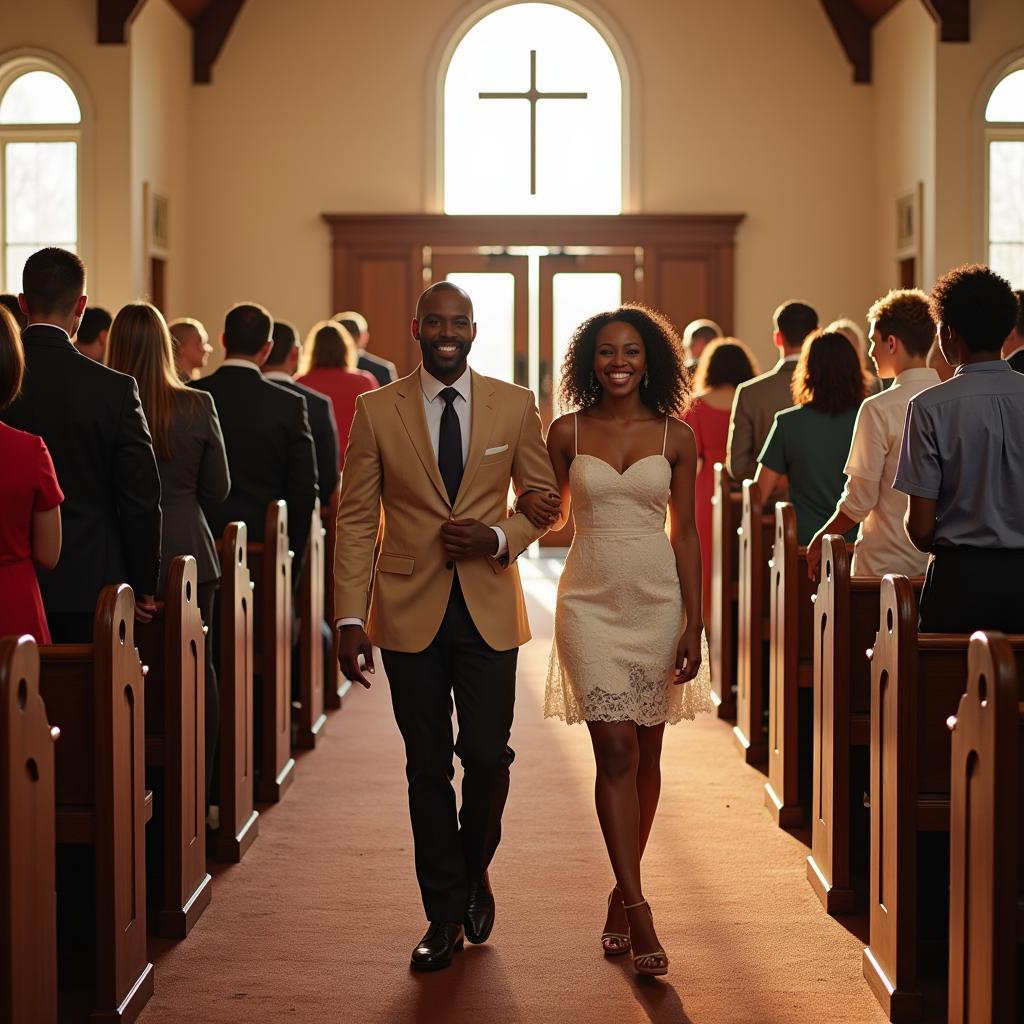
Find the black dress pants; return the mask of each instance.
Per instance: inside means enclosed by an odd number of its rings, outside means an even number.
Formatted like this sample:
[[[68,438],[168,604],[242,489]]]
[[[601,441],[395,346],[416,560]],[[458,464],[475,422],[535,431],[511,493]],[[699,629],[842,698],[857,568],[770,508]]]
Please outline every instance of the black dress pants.
[[[968,633],[978,629],[997,630],[1007,633],[1024,633],[1024,599],[1020,596],[1024,575],[1024,549],[999,549],[938,545],[929,560],[919,606],[919,629],[923,632]]]
[[[395,716],[406,746],[410,812],[414,839],[416,871],[427,919],[433,922],[462,922],[465,912],[468,880],[485,872],[500,841],[502,814],[509,788],[509,768],[515,756],[508,744],[513,716],[518,649],[497,652],[486,644],[473,624],[456,577],[441,626],[431,645],[417,654],[382,650],[383,663],[389,679]],[[456,814],[453,753],[457,753],[464,768],[461,810]],[[458,718],[458,739],[453,742],[452,697]]]

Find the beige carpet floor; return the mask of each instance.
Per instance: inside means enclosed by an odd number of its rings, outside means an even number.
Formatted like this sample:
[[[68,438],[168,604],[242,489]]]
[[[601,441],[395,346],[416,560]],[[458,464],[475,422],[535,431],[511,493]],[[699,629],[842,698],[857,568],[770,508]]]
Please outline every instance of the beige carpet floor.
[[[672,963],[668,978],[637,980],[627,959],[605,960],[597,940],[611,879],[592,803],[593,764],[586,728],[542,719],[543,682],[550,639],[553,584],[536,569],[527,572],[535,640],[522,651],[513,746],[517,750],[503,840],[491,872],[497,900],[497,923],[488,945],[467,948],[450,970],[423,976],[408,971],[408,953],[423,930],[422,910],[414,880],[401,748],[382,671],[370,692],[353,692],[330,720],[320,748],[299,758],[296,782],[280,805],[264,810],[256,843],[240,865],[215,870],[213,903],[187,940],[155,947],[156,992],[141,1018],[142,1024],[305,1022],[548,1024],[593,1021],[717,1024],[879,1024],[885,1019],[860,975],[862,942],[850,929],[825,915],[805,879],[803,842],[774,826],[763,806],[763,775],[739,761],[727,726],[711,717],[670,728],[665,741],[663,798],[645,865],[645,887]]]

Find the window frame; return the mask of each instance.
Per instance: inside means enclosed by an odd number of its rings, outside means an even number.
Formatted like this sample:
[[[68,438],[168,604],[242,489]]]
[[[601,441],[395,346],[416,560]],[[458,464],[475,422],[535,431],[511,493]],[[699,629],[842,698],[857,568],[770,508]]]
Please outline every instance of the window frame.
[[[995,73],[990,76],[980,96],[980,115],[982,134],[982,217],[981,221],[982,263],[991,266],[991,249],[990,228],[991,210],[990,177],[991,173],[990,160],[992,142],[1018,142],[1024,144],[1024,120],[1017,122],[989,122],[986,117],[987,106],[993,93],[1005,79],[1016,72],[1024,72],[1024,55],[1020,55],[1008,62],[1003,62]],[[1015,282],[1014,287],[1024,287],[1024,282]]]
[[[89,217],[84,202],[86,194],[86,145],[88,133],[87,108],[83,87],[74,75],[53,57],[36,51],[16,55],[0,56],[0,103],[13,83],[25,74],[36,71],[43,71],[59,77],[74,94],[79,106],[80,120],[76,123],[56,123],[0,124],[0,283],[6,291],[7,256],[8,240],[6,234],[6,147],[9,143],[70,142],[76,144],[76,230],[75,251],[88,265],[90,261],[88,238]],[[14,293],[21,290],[19,284]]]

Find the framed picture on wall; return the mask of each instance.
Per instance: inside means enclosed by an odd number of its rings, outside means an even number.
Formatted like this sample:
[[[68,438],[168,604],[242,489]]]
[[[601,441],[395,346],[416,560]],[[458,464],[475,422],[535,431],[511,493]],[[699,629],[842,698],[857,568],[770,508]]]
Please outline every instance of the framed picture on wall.
[[[143,200],[145,239],[145,247],[148,255],[166,255],[170,247],[169,228],[169,199],[158,193],[146,182],[143,186]]]
[[[901,287],[913,287],[918,286],[921,273],[923,250],[922,214],[923,204],[923,183],[918,182],[913,189],[897,197],[896,204],[896,243],[895,250],[898,279]]]

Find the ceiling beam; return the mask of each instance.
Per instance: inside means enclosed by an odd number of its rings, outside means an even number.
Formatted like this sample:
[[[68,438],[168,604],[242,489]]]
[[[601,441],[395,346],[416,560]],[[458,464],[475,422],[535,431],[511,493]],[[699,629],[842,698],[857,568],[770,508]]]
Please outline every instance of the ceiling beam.
[[[872,71],[871,21],[851,0],[821,0],[822,5],[843,48],[853,68],[853,79],[855,83],[870,83]]]
[[[970,42],[970,0],[923,0],[924,5],[939,26],[941,42]]]
[[[197,84],[206,84],[212,82],[212,68],[220,54],[233,25],[244,3],[244,0],[213,0],[193,21],[193,81]]]
[[[137,15],[144,5],[145,0],[97,0],[96,6],[97,14],[97,43],[102,44],[122,44],[126,42],[126,33],[127,27]]]

